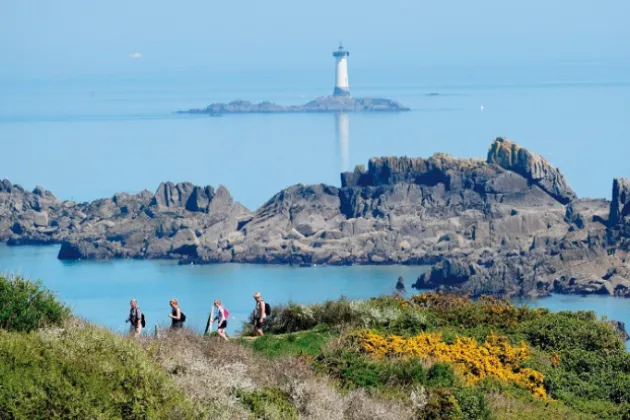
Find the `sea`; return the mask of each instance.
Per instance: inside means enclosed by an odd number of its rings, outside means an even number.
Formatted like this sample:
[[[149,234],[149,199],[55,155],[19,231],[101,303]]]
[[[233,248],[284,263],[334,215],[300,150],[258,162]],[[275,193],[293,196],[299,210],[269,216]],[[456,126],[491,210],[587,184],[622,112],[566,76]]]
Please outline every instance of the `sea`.
[[[0,78],[0,176],[30,189],[40,184],[61,199],[87,201],[123,192],[154,191],[162,181],[189,181],[199,185],[226,186],[235,199],[254,211],[283,188],[298,183],[340,185],[340,173],[366,163],[373,156],[427,157],[440,151],[460,157],[484,158],[493,137],[504,136],[538,153],[560,168],[579,197],[610,198],[613,177],[630,177],[628,161],[630,122],[630,62],[573,61],[516,65],[474,65],[428,66],[412,69],[354,68],[349,64],[351,94],[394,99],[411,108],[411,112],[393,113],[226,115],[219,117],[178,114],[174,112],[237,99],[257,101],[269,100],[283,105],[300,104],[332,92],[333,71],[234,71],[229,73],[194,69],[179,72]],[[137,298],[151,326],[168,324],[168,299],[177,296],[193,328],[203,328],[213,299],[222,299],[232,314],[228,331],[235,334],[253,307],[252,293],[260,291],[268,301],[279,304],[289,301],[308,303],[340,297],[361,298],[392,293],[398,276],[403,276],[408,286],[426,267],[390,266],[300,268],[238,264],[181,266],[169,261],[60,262],[56,258],[58,246],[0,247],[0,271],[39,279],[84,318],[118,331],[124,331],[129,299]],[[519,303],[559,310],[594,310],[600,315],[630,323],[630,300],[596,296],[556,296]]]

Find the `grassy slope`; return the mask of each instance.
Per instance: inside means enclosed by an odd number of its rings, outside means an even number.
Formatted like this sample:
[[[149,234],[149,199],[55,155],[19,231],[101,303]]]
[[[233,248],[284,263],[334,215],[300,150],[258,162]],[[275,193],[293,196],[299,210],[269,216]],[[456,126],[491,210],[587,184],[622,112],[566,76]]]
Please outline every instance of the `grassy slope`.
[[[409,300],[383,297],[360,303],[342,300],[307,306],[291,304],[277,308],[267,324],[268,334],[256,340],[234,340],[230,343],[185,331],[154,339],[133,340],[70,318],[69,311],[41,286],[19,278],[0,277],[0,418],[177,418],[240,419],[245,418],[374,419],[438,418],[447,419],[510,419],[551,418],[583,419],[630,418],[630,357],[612,328],[589,312],[552,314],[546,311],[518,308],[497,299],[483,299],[477,302],[450,295],[418,295]],[[527,371],[544,377],[541,390],[534,392]],[[534,394],[547,393],[548,400]]]
[[[338,386],[345,389],[367,389],[387,398],[401,399],[411,404],[410,393],[419,387],[424,388],[429,399],[440,393],[442,399],[434,403],[443,411],[449,400],[442,393],[454,396],[460,408],[449,418],[551,418],[556,417],[582,419],[625,418],[630,411],[630,358],[622,342],[609,325],[596,319],[590,312],[552,314],[547,311],[514,307],[506,302],[490,299],[475,303],[464,298],[429,295],[412,301],[382,298],[360,304],[349,302],[317,305],[307,308],[291,304],[288,310],[278,308],[274,317],[276,335],[248,343],[255,351],[272,358],[296,355],[313,357],[313,366],[319,371],[335,379]],[[448,373],[448,369],[436,369],[432,358],[408,359],[393,358],[375,359],[356,347],[356,341],[346,339],[355,329],[368,326],[376,334],[385,337],[393,335],[412,338],[420,331],[440,332],[444,342],[453,344],[461,337],[473,337],[482,343],[491,332],[502,334],[515,346],[523,340],[527,343],[529,355],[522,365],[540,371],[544,376],[544,386],[550,397],[546,400],[535,397],[523,388],[513,383],[487,380],[473,386],[466,384],[459,374]],[[278,326],[288,326],[292,332],[307,327],[306,331],[284,333]],[[323,316],[332,327],[316,327]],[[343,334],[337,327],[344,324]]]

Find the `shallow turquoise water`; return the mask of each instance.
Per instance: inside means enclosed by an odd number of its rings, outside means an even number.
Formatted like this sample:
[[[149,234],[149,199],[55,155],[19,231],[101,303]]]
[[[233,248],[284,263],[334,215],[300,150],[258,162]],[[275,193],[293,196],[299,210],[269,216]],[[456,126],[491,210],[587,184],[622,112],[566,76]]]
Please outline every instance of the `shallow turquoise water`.
[[[150,326],[169,324],[169,299],[177,297],[187,317],[187,325],[197,329],[203,328],[214,299],[221,299],[230,312],[229,331],[233,332],[238,329],[254,307],[253,293],[259,291],[270,304],[289,302],[313,303],[345,296],[349,298],[364,298],[393,293],[398,276],[403,275],[408,285],[426,268],[403,266],[369,267],[365,266],[293,268],[288,266],[229,264],[215,265],[189,265],[181,266],[169,261],[139,261],[135,260],[63,262],[56,259],[59,246],[41,246],[9,247],[0,243],[0,272],[18,273],[33,279],[40,279],[79,315],[89,320],[117,331],[124,331],[130,298],[137,298]]]
[[[229,333],[236,332],[253,308],[253,293],[259,290],[271,305],[291,301],[302,303],[313,303],[345,296],[349,298],[365,298],[393,293],[398,276],[403,275],[409,291],[412,281],[427,268],[403,266],[299,267],[236,264],[180,266],[173,262],[161,261],[138,261],[134,260],[63,262],[56,259],[58,246],[37,246],[9,247],[0,243],[0,272],[18,273],[34,279],[40,279],[79,315],[96,323],[121,332],[126,330],[125,320],[130,298],[135,297],[146,314],[149,328],[159,324],[168,325],[169,301],[172,297],[178,298],[187,317],[189,326],[198,329],[204,328],[208,313],[214,299],[219,297],[230,311]],[[600,296],[554,295],[548,298],[533,300],[516,299],[515,303],[548,308],[554,311],[567,310],[592,310],[601,316],[622,321],[630,327],[630,299]]]

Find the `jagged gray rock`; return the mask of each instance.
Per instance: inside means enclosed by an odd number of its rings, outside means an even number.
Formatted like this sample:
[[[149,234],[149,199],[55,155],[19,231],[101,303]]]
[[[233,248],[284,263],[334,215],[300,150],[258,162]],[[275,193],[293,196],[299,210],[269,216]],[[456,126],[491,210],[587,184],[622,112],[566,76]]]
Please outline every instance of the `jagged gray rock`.
[[[540,157],[502,138],[493,141],[487,160],[459,159],[441,153],[428,158],[375,158],[352,172],[341,174],[341,188],[327,185],[294,185],[279,192],[253,213],[234,201],[226,187],[195,186],[189,183],[161,183],[155,193],[122,194],[88,203],[61,202],[41,187],[30,193],[6,180],[0,182],[0,240],[13,244],[32,243],[61,243],[60,259],[167,258],[196,263],[240,262],[305,265],[316,264],[432,264],[432,269],[419,277],[414,287],[459,290],[477,295],[484,293],[536,296],[551,293],[603,293],[630,297],[630,268],[626,257],[630,244],[630,224],[627,220],[628,192],[627,181],[615,180],[613,203],[603,200],[577,199],[560,172]]]
[[[514,171],[539,186],[545,191],[561,203],[566,204],[578,197],[569,186],[566,180],[560,171],[552,166],[545,158],[533,153],[506,139],[502,138],[496,138],[490,146],[486,162],[498,165],[508,170]]]
[[[623,224],[625,219],[630,215],[630,180],[622,178],[616,178],[613,182],[612,200],[610,210],[609,222],[611,226]]]

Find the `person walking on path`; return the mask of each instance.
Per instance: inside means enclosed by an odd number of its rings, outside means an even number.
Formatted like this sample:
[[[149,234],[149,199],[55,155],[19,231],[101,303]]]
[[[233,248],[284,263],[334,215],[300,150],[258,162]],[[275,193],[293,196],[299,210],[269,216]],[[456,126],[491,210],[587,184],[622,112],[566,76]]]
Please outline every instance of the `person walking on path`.
[[[130,309],[129,316],[126,321],[130,323],[130,327],[129,331],[131,335],[135,338],[140,336],[142,331],[142,313],[140,309],[137,305],[137,300],[133,298],[130,302]]]
[[[169,315],[172,321],[171,329],[180,329],[183,327],[186,317],[179,306],[178,299],[172,298],[169,303],[173,311]]]
[[[218,326],[217,332],[225,341],[229,340],[225,331],[227,327],[227,320],[229,315],[229,311],[223,306],[221,301],[217,299],[214,302],[214,306],[211,310],[210,316],[207,323],[205,333],[206,335],[215,319],[217,320]]]
[[[263,336],[264,334],[262,330],[266,316],[265,306],[265,302],[263,301],[260,293],[257,292],[253,295],[256,302],[256,305],[254,311],[253,318],[255,331],[258,336]]]

